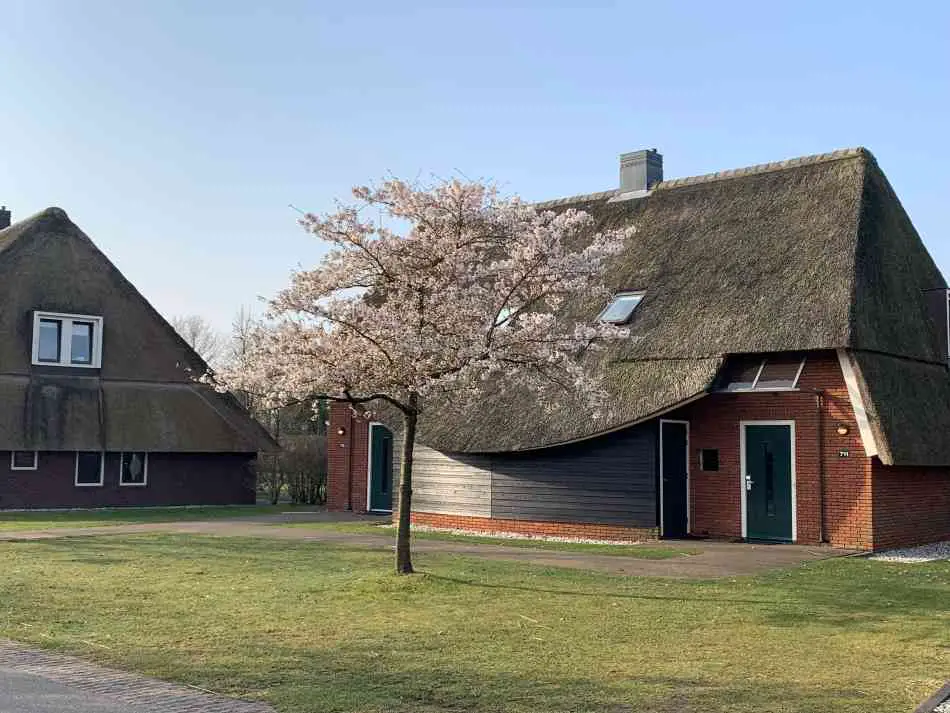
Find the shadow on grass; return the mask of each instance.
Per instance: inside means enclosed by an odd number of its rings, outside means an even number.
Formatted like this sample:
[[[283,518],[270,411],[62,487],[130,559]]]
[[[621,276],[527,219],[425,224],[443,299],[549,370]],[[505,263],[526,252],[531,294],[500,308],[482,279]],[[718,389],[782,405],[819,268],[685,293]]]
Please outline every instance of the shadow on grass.
[[[385,711],[389,713],[446,713],[504,711],[511,713],[690,713],[745,712],[822,713],[829,710],[850,713],[891,713],[895,700],[873,701],[867,693],[842,684],[795,685],[780,681],[749,678],[744,670],[727,671],[719,680],[691,675],[652,675],[622,676],[608,672],[600,679],[568,674],[569,661],[551,667],[542,674],[532,675],[536,662],[515,660],[501,661],[475,668],[433,662],[433,651],[420,650],[418,640],[407,650],[369,650],[364,647],[343,646],[321,651],[291,649],[269,650],[263,656],[284,662],[268,674],[253,681],[256,689],[281,710],[345,713],[356,711]],[[571,652],[562,652],[566,660]]]
[[[589,591],[551,588],[516,584],[498,583],[491,583],[436,574],[419,570],[429,579],[459,585],[483,589],[496,590],[504,590],[553,595],[563,596],[625,599],[663,601],[696,602],[696,596],[680,596],[658,595],[613,591]],[[707,596],[705,600],[725,603],[763,605],[773,603],[769,599],[741,599],[729,597]]]

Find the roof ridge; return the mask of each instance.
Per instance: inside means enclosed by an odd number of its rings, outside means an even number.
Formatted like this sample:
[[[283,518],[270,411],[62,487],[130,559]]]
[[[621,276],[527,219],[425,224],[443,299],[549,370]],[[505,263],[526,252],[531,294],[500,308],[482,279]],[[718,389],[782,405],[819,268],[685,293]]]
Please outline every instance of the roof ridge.
[[[610,198],[618,193],[619,189],[611,189],[604,191],[582,194],[536,202],[531,205],[536,208],[542,209],[554,207],[571,203],[576,203],[594,201]]]
[[[820,154],[808,155],[794,158],[694,176],[665,180],[655,186],[653,190],[668,190],[673,188],[772,172],[803,166],[840,160],[857,157],[873,158],[872,154],[865,147],[853,147]]]
[[[779,161],[759,164],[716,172],[665,180],[656,184],[651,190],[668,190],[676,188],[778,171],[798,167],[858,157],[862,157],[875,161],[872,153],[864,147],[852,147],[819,154],[808,155]],[[532,204],[535,208],[546,209],[576,203],[588,202],[608,199],[620,194],[619,188],[604,191],[582,194],[536,202]]]

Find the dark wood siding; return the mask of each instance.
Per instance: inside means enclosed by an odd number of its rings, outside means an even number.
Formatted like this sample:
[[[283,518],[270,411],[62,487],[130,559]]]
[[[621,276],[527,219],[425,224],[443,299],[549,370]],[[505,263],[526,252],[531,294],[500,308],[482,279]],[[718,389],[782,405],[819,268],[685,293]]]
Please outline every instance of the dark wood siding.
[[[519,454],[466,455],[446,454],[421,446],[414,453],[413,506],[414,511],[539,521],[619,524],[648,527],[656,527],[656,424],[650,423],[580,443]]]
[[[413,456],[413,509],[420,512],[490,517],[490,505],[491,479],[490,464],[487,458],[475,456],[452,457],[421,445],[416,445]],[[394,466],[398,466],[398,459],[394,459]]]
[[[106,452],[102,486],[79,487],[75,485],[75,452],[39,452],[36,471],[12,471],[10,451],[0,451],[0,508],[46,508],[128,506],[160,506],[254,504],[256,498],[254,468],[255,454],[217,453],[198,454],[148,453],[147,482],[146,486],[124,486],[119,483],[119,453]]]
[[[649,527],[656,525],[656,447],[655,424],[651,423],[580,443],[531,453],[492,455],[491,512],[493,517],[528,520],[622,524]]]

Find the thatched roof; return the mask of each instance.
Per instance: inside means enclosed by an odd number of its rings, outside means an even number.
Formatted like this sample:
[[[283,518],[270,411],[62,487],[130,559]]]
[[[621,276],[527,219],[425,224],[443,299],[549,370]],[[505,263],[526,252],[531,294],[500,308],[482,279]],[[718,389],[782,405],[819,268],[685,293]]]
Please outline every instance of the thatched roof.
[[[0,334],[14,336],[0,340],[0,449],[76,450],[83,449],[225,452],[250,452],[275,448],[272,438],[229,395],[217,393],[192,381],[207,370],[204,362],[61,209],[51,208],[0,231]],[[96,371],[55,367],[38,367],[31,364],[32,312],[45,311],[103,316],[102,368]]]
[[[533,406],[529,394],[507,393],[500,386],[470,403],[446,403],[430,407],[420,423],[420,441],[443,451],[484,452],[537,448],[589,437],[629,425],[708,392],[723,358],[729,354],[839,349],[870,350],[900,357],[894,362],[945,363],[941,338],[930,319],[924,290],[946,285],[870,152],[854,149],[711,175],[666,181],[644,197],[622,201],[614,190],[539,204],[557,210],[573,206],[594,216],[597,230],[632,224],[637,228],[623,252],[608,268],[607,283],[612,290],[646,290],[629,326],[630,337],[611,346],[607,355],[610,408],[597,420],[568,399],[547,409]],[[923,437],[897,428],[880,432],[878,438],[905,442],[879,446],[882,453],[914,453],[922,447],[910,442]],[[579,295],[570,309],[570,316],[593,320],[603,305]],[[870,395],[879,394],[876,375],[868,377]],[[895,381],[911,377],[910,371],[890,374]],[[950,464],[949,448],[941,461]]]

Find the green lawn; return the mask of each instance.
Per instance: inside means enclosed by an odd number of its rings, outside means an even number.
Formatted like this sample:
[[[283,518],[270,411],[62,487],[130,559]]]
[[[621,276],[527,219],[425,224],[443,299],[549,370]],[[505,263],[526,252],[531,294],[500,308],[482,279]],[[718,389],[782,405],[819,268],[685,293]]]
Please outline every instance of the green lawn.
[[[221,506],[170,508],[113,508],[81,510],[0,512],[0,531],[19,531],[71,527],[91,527],[145,523],[244,517],[290,511],[299,505],[257,506]]]
[[[524,548],[631,557],[643,559],[666,559],[699,553],[701,548],[684,548],[679,546],[647,545],[600,544],[577,542],[563,542],[539,539],[495,537],[420,530],[413,528],[411,537],[415,540],[427,540],[453,542],[464,544],[485,544]],[[326,530],[355,534],[370,534],[391,537],[395,537],[395,527],[387,522],[298,522],[296,523],[279,523],[272,526],[300,529]]]
[[[413,712],[620,713],[628,711],[689,712],[879,713],[909,710],[939,686],[950,669],[950,562],[905,566],[851,558],[828,560],[754,578],[696,581],[627,578],[446,555],[417,555],[422,574],[408,578],[391,575],[391,551],[336,548],[323,543],[162,535],[143,535],[0,543],[0,635],[75,652],[105,663],[181,681],[207,689],[267,699],[283,711]]]

